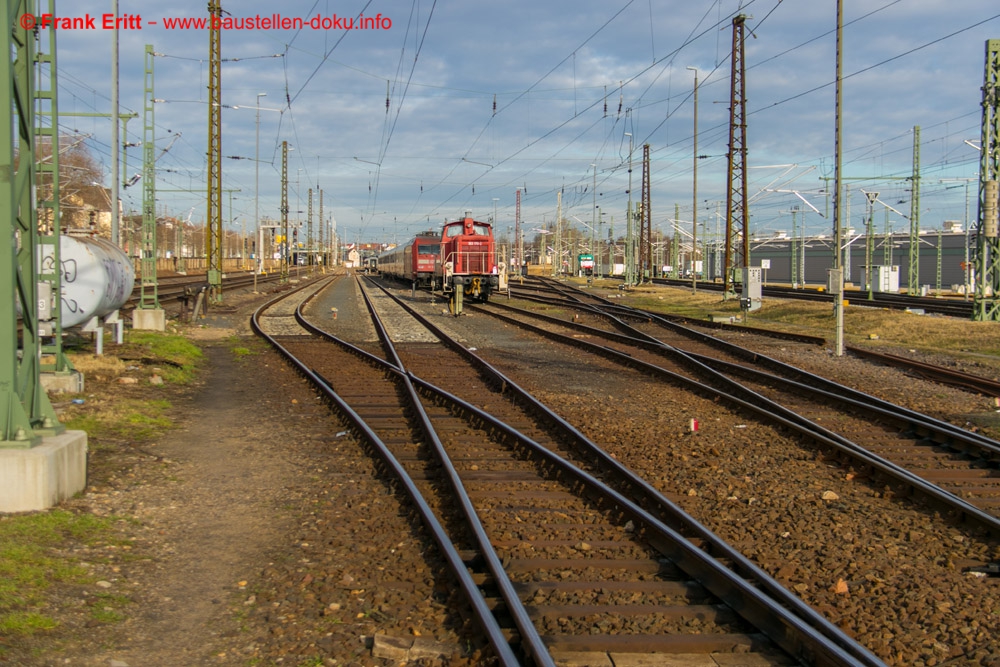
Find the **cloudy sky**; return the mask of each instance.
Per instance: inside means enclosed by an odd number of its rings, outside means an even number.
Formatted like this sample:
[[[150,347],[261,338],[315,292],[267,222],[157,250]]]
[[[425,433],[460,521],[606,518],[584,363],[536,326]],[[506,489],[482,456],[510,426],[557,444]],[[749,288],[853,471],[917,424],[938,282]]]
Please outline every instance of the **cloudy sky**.
[[[650,144],[653,225],[670,230],[677,210],[685,230],[692,220],[694,77],[698,74],[698,218],[710,237],[725,210],[733,16],[746,14],[747,135],[752,233],[791,232],[793,208],[802,211],[810,232],[820,233],[833,227],[824,190],[833,173],[836,0],[597,1],[367,0],[222,1],[233,27],[222,32],[223,131],[224,215],[228,220],[230,195],[235,228],[252,227],[255,211],[255,166],[259,166],[259,215],[279,217],[282,140],[291,147],[288,164],[290,217],[306,217],[308,188],[324,190],[324,212],[350,241],[397,241],[469,211],[478,219],[496,218],[501,235],[514,223],[516,189],[522,190],[522,220],[527,231],[553,224],[560,190],[564,216],[581,229],[599,220],[598,233],[624,233],[631,145],[633,199],[640,198],[642,145]],[[985,40],[1000,38],[1000,6],[993,0],[845,0],[843,116],[844,173],[852,188],[850,225],[861,228],[866,212],[861,190],[878,190],[896,230],[909,229],[914,126],[920,126],[920,224],[924,229],[940,229],[944,220],[965,220],[967,191],[974,218],[978,164]],[[207,16],[205,0],[159,3],[119,0],[119,14],[136,17],[120,33],[120,105],[141,115],[128,123],[128,143],[141,140],[145,45],[154,49],[158,206],[169,214],[205,220],[208,34],[204,29],[166,25],[177,19]],[[61,112],[110,112],[112,32],[101,27],[112,0],[61,0],[60,18],[95,18],[94,29],[62,29],[57,37]],[[82,134],[110,177],[110,122],[104,119],[65,115],[60,122],[64,134]],[[272,16],[288,20],[326,18],[297,30],[264,28]],[[142,191],[138,185],[122,191],[125,208],[140,208]],[[128,173],[140,172],[141,148],[128,149]],[[372,29],[344,29],[363,15]],[[260,150],[256,150],[258,99]],[[881,230],[884,208],[874,216]]]

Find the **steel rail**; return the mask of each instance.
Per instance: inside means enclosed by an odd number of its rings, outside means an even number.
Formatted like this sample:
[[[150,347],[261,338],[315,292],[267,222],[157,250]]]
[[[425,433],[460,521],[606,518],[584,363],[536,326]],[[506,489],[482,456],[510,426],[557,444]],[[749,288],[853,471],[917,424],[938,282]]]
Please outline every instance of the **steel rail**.
[[[267,302],[257,309],[251,319],[251,326],[255,333],[264,339],[288,361],[335,406],[348,421],[356,434],[370,444],[386,466],[392,471],[415,506],[470,603],[487,638],[496,653],[497,660],[505,667],[515,667],[521,664],[507,642],[502,629],[489,609],[469,571],[446,531],[412,479],[384,442],[344,400],[334,392],[327,380],[304,365],[273,337],[264,332],[259,320],[262,313],[274,304],[291,295],[284,294]],[[387,363],[365,352],[366,357]],[[297,309],[297,321],[302,306]],[[306,285],[295,292],[310,287]],[[319,292],[319,287],[313,295]]]
[[[917,493],[951,511],[956,511],[964,519],[994,535],[1000,534],[1000,521],[960,498],[924,480],[913,473],[869,452],[855,443],[818,425],[764,396],[752,391],[681,351],[660,342],[663,349],[677,355],[678,361],[692,368],[700,368],[703,375],[730,387],[736,393],[730,393],[655,365],[637,359],[617,350],[560,334],[477,306],[478,310],[508,323],[528,329],[540,335],[577,348],[583,348],[622,364],[671,381],[699,394],[717,398],[738,409],[747,410],[760,416],[762,421],[788,427],[820,444],[849,457],[866,468],[882,474],[906,491],[906,495]]]
[[[848,345],[847,350],[857,356],[888,365],[904,368],[934,381],[959,387],[989,396],[1000,397],[1000,382],[984,377],[961,372],[939,366],[928,364],[904,357]]]
[[[848,653],[860,664],[881,665],[881,661],[781,585],[768,574],[664,496],[647,482],[606,453],[577,429],[557,415],[518,384],[452,338],[410,306],[386,291],[400,305],[432,332],[443,342],[475,366],[503,393],[512,393],[525,408],[538,415],[561,432],[562,436],[586,456],[596,461],[595,468],[618,480],[621,485],[640,498],[640,506],[656,513],[660,520],[668,518],[679,526],[675,529],[694,536],[705,545],[704,553],[729,562],[733,573],[748,580],[753,580],[758,588],[802,619],[826,641],[830,641]]]
[[[412,374],[407,372],[367,292],[358,277],[359,287],[383,348],[391,358],[391,363],[401,372],[394,374],[407,393],[410,406],[415,412],[424,435],[430,442],[437,458],[448,480],[452,492],[458,499],[459,505],[468,527],[472,533],[480,553],[492,575],[501,597],[519,632],[523,650],[530,656],[537,667],[555,667],[555,663],[518,595],[487,533],[451,459],[437,433],[414,387]],[[307,324],[300,307],[296,312],[296,319],[301,326],[328,339],[335,338],[315,327]]]
[[[926,312],[968,319],[972,319],[972,302],[960,301],[952,301],[936,297],[920,297],[883,293],[876,293],[872,299],[868,298],[867,292],[845,292],[843,298],[853,305],[864,307],[886,308],[896,310],[921,309]],[[775,298],[819,302],[829,302],[833,299],[828,292],[812,289],[796,289],[772,285],[762,287],[763,295]],[[658,285],[683,288],[690,286],[690,281],[681,281],[673,279],[654,278],[652,282]],[[722,291],[723,287],[720,283],[702,282],[698,284],[707,290]]]
[[[720,350],[751,363],[770,368],[776,372],[799,378],[813,387],[817,387],[831,394],[888,412],[894,413],[928,431],[945,434],[955,441],[974,443],[976,448],[995,453],[1000,444],[980,434],[971,432],[949,423],[906,408],[820,376],[812,374],[763,354],[749,350],[738,345],[692,329],[655,313],[640,311],[634,318],[654,322],[671,331]],[[666,345],[654,337],[635,330],[598,307],[592,311],[611,318],[620,330],[631,330],[638,337]],[[609,303],[609,309],[619,313],[631,314],[632,308]],[[601,335],[603,330],[591,328],[591,334]],[[493,304],[501,308],[513,308],[507,305]],[[695,358],[701,359],[701,355],[691,354]],[[875,358],[881,359],[882,355],[874,354]],[[536,317],[544,314],[531,314]],[[527,314],[531,311],[521,311]]]

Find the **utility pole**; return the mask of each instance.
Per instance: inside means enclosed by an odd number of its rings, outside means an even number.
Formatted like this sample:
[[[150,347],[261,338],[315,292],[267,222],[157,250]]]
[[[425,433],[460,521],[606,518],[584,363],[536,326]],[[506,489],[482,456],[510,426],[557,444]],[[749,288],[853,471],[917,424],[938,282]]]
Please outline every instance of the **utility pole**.
[[[279,245],[280,251],[280,282],[285,283],[289,281],[288,253],[289,248],[288,223],[288,179],[287,162],[288,146],[287,141],[282,141],[282,148],[281,196],[281,205],[280,209],[281,217],[282,241]]]
[[[38,266],[38,280],[43,289],[51,290],[51,333],[42,341],[41,350],[42,354],[40,368],[43,373],[52,373],[68,376],[74,369],[63,351],[62,310],[61,218],[60,199],[60,157],[56,38],[56,30],[50,29],[38,33],[38,50],[35,55],[40,71],[44,69],[47,76],[38,76],[33,91],[36,103],[34,132],[37,140],[47,136],[51,153],[47,158],[36,153],[36,178],[43,186],[47,176],[49,188],[37,188],[39,195],[38,206],[45,218],[39,223],[46,233],[39,233],[38,240],[41,262]],[[48,12],[55,13],[55,0],[48,0]],[[42,118],[49,115],[49,124],[45,125]],[[47,36],[47,50],[42,48]]]
[[[111,75],[112,80],[111,95],[111,116],[112,176],[111,189],[112,193],[111,210],[111,243],[120,247],[120,213],[119,209],[120,189],[118,156],[119,144],[118,128],[119,116],[119,50],[118,11],[118,0],[112,0],[112,13],[115,19],[115,26],[112,31],[112,52]]]
[[[517,255],[515,264],[519,276],[523,276],[523,249],[521,237],[521,190],[519,187],[516,191],[515,222],[515,232],[514,246],[517,250]]]
[[[746,117],[744,37],[745,15],[741,14],[733,18],[733,33],[731,67],[731,95],[730,114],[728,176],[724,279],[724,300],[735,296],[735,270],[748,265],[749,257],[747,174]]]
[[[680,266],[683,262],[681,254],[681,247],[679,229],[680,214],[679,209],[679,204],[675,202],[675,212],[672,226],[673,230],[670,258],[671,264],[671,278],[677,279],[683,276],[682,266]]]
[[[260,160],[259,156],[260,152],[259,146],[260,140],[260,97],[267,96],[266,92],[256,94],[256,134],[255,157],[255,237],[257,245],[255,249],[254,286],[254,293],[257,293],[257,276],[261,271],[263,266],[262,245],[260,231],[259,204],[259,168]]]
[[[593,231],[597,228],[597,164],[589,165],[594,168],[594,182],[590,189],[590,193],[593,198],[593,205],[590,210],[590,256],[594,258],[594,266],[590,271],[591,281],[597,274],[597,257],[594,253],[594,236],[597,232]]]
[[[842,120],[842,86],[843,52],[842,46],[843,34],[843,0],[837,0],[836,62],[835,113],[835,157],[834,212],[834,268],[830,273],[830,290],[833,298],[836,324],[835,341],[835,356],[844,356],[844,320],[843,285],[844,287],[842,244],[842,158],[843,149],[841,140]]]
[[[797,260],[797,249],[796,245],[797,235],[797,220],[798,206],[793,206],[791,210],[792,222],[792,231],[790,244],[790,277],[793,288],[798,288],[799,284]]]
[[[158,302],[158,287],[156,257],[156,174],[155,170],[154,53],[152,44],[147,44],[145,48],[143,131],[143,206],[141,234],[139,246],[140,258],[140,301],[133,314],[133,328],[163,331],[165,327],[165,314]]]
[[[0,399],[5,407],[0,412],[0,448],[27,448],[40,444],[44,430],[53,435],[63,430],[41,382],[40,370],[41,338],[39,311],[37,205],[35,201],[37,148],[34,89],[36,37],[16,20],[0,31],[0,40],[4,61],[0,69],[0,87],[10,99],[0,107],[0,172],[7,175],[0,184],[0,232],[11,244],[7,260],[0,264],[0,291],[8,296],[0,308],[0,344]],[[6,17],[34,15],[33,4],[24,0],[2,0],[0,4]],[[15,164],[15,146],[19,159]]]
[[[223,234],[221,197],[222,189],[222,163],[221,146],[222,136],[221,111],[221,21],[222,15],[221,0],[209,0],[208,9],[210,16],[209,36],[210,40],[209,54],[208,155],[208,167],[206,236],[207,242],[209,298],[217,303],[222,303],[222,238]]]
[[[919,269],[920,223],[919,219],[920,209],[920,126],[913,126],[913,159],[911,188],[910,237],[908,277],[908,292],[911,296],[919,294]]]
[[[936,282],[935,287],[936,291],[935,296],[940,297],[941,296],[942,282],[942,278],[941,274],[942,270],[943,234],[942,230],[939,228],[937,236],[936,270]]]
[[[874,299],[873,292],[873,284],[874,274],[872,264],[873,260],[874,244],[873,214],[874,206],[879,194],[878,192],[864,192],[868,203],[866,231],[866,282],[869,302]]]
[[[642,208],[639,247],[639,281],[652,280],[653,275],[652,264],[652,244],[650,198],[650,146],[647,142],[643,147],[643,163],[641,204]]]
[[[319,189],[318,229],[319,234],[318,243],[318,249],[320,254],[321,270],[325,274],[327,263],[327,255],[325,241],[325,232],[323,190]]]
[[[697,292],[697,268],[696,264],[697,252],[698,197],[697,192],[698,143],[698,69],[690,66],[686,68],[694,71],[694,89],[693,93],[694,117],[693,142],[693,191],[692,199],[693,203],[692,224],[692,291]]]
[[[636,262],[634,228],[634,219],[632,197],[632,177],[633,137],[631,133],[625,133],[629,138],[628,197],[626,217],[626,242],[624,262],[625,264],[625,284],[631,286],[637,284],[636,275]]]
[[[557,192],[557,214],[555,232],[554,255],[553,268],[552,277],[557,277],[561,269],[561,257],[562,253],[561,234],[562,202],[562,190]]]
[[[980,321],[1000,321],[1000,238],[998,216],[998,196],[1000,177],[1000,39],[986,40],[985,69],[984,75],[980,175],[978,213],[976,233],[975,276],[975,292],[973,307],[973,319]]]

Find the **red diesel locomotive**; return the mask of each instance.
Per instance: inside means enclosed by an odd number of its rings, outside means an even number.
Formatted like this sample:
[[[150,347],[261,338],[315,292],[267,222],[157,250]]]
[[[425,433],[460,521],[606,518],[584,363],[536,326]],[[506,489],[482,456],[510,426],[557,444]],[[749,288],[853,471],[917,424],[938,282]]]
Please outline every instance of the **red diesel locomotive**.
[[[445,223],[440,233],[430,231],[421,233],[405,243],[378,256],[378,269],[383,276],[411,282],[412,288],[425,287],[448,294],[451,312],[457,315],[462,312],[462,302],[466,297],[483,302],[488,300],[492,292],[500,288],[502,267],[498,264],[492,225],[466,217],[461,220]]]
[[[441,253],[441,283],[443,292],[450,293],[453,314],[460,314],[462,299],[466,296],[484,302],[488,300],[492,292],[500,287],[500,277],[492,226],[466,217],[460,221],[445,223],[442,234]]]

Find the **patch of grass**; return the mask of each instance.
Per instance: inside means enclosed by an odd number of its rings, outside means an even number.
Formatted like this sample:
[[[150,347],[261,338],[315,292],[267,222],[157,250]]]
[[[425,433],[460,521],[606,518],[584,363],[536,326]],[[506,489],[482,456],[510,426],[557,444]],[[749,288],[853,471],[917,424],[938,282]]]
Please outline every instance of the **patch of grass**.
[[[93,412],[82,412],[73,414],[65,423],[69,429],[86,431],[90,437],[99,440],[110,437],[137,440],[154,438],[174,427],[173,421],[167,414],[172,406],[169,401],[161,399],[142,400],[134,399],[122,399],[105,404],[100,410]]]
[[[54,629],[57,625],[53,619],[40,614],[29,612],[18,612],[0,616],[0,633],[12,636],[29,636],[37,632]]]
[[[139,353],[150,363],[157,365],[164,380],[169,383],[181,385],[188,384],[194,380],[197,368],[204,356],[200,348],[182,335],[168,333],[130,330],[127,340],[129,348],[126,353]]]
[[[154,367],[165,382],[177,385],[187,385],[193,381],[203,357],[202,350],[181,334],[128,330],[123,346],[110,344],[105,346],[105,354],[100,356],[86,351],[67,355],[73,367],[88,377],[96,380],[114,381],[117,377],[129,374],[130,366],[141,364]]]
[[[53,510],[45,513],[0,516],[0,634],[25,636],[54,628],[57,623],[37,610],[44,607],[46,591],[52,586],[58,584],[78,585],[92,583],[93,578],[86,567],[70,562],[56,550],[64,548],[67,541],[85,544],[105,543],[112,533],[113,519],[77,514],[61,510]]]
[[[321,667],[325,664],[323,656],[317,656],[307,659],[298,663],[298,667]]]
[[[238,358],[252,355],[256,353],[245,347],[233,347],[232,350],[233,354]]]
[[[107,593],[102,593],[95,596],[96,601],[91,610],[91,617],[96,621],[106,624],[116,623],[124,619],[125,615],[120,611],[132,601],[126,596]]]
[[[992,359],[996,365],[1000,365],[995,335],[995,323],[966,321],[961,319],[926,315],[849,305],[844,311],[844,332],[847,343],[872,347],[901,347],[926,351],[946,351],[950,353],[974,355]],[[699,291],[693,294],[689,288],[649,287],[640,286],[627,292],[623,304],[658,312],[703,320],[709,319],[710,314],[721,313],[743,317],[737,299],[723,301],[719,292]],[[746,325],[823,337],[832,342],[835,337],[835,317],[832,302],[808,302],[786,299],[765,299],[760,309],[748,315]]]

